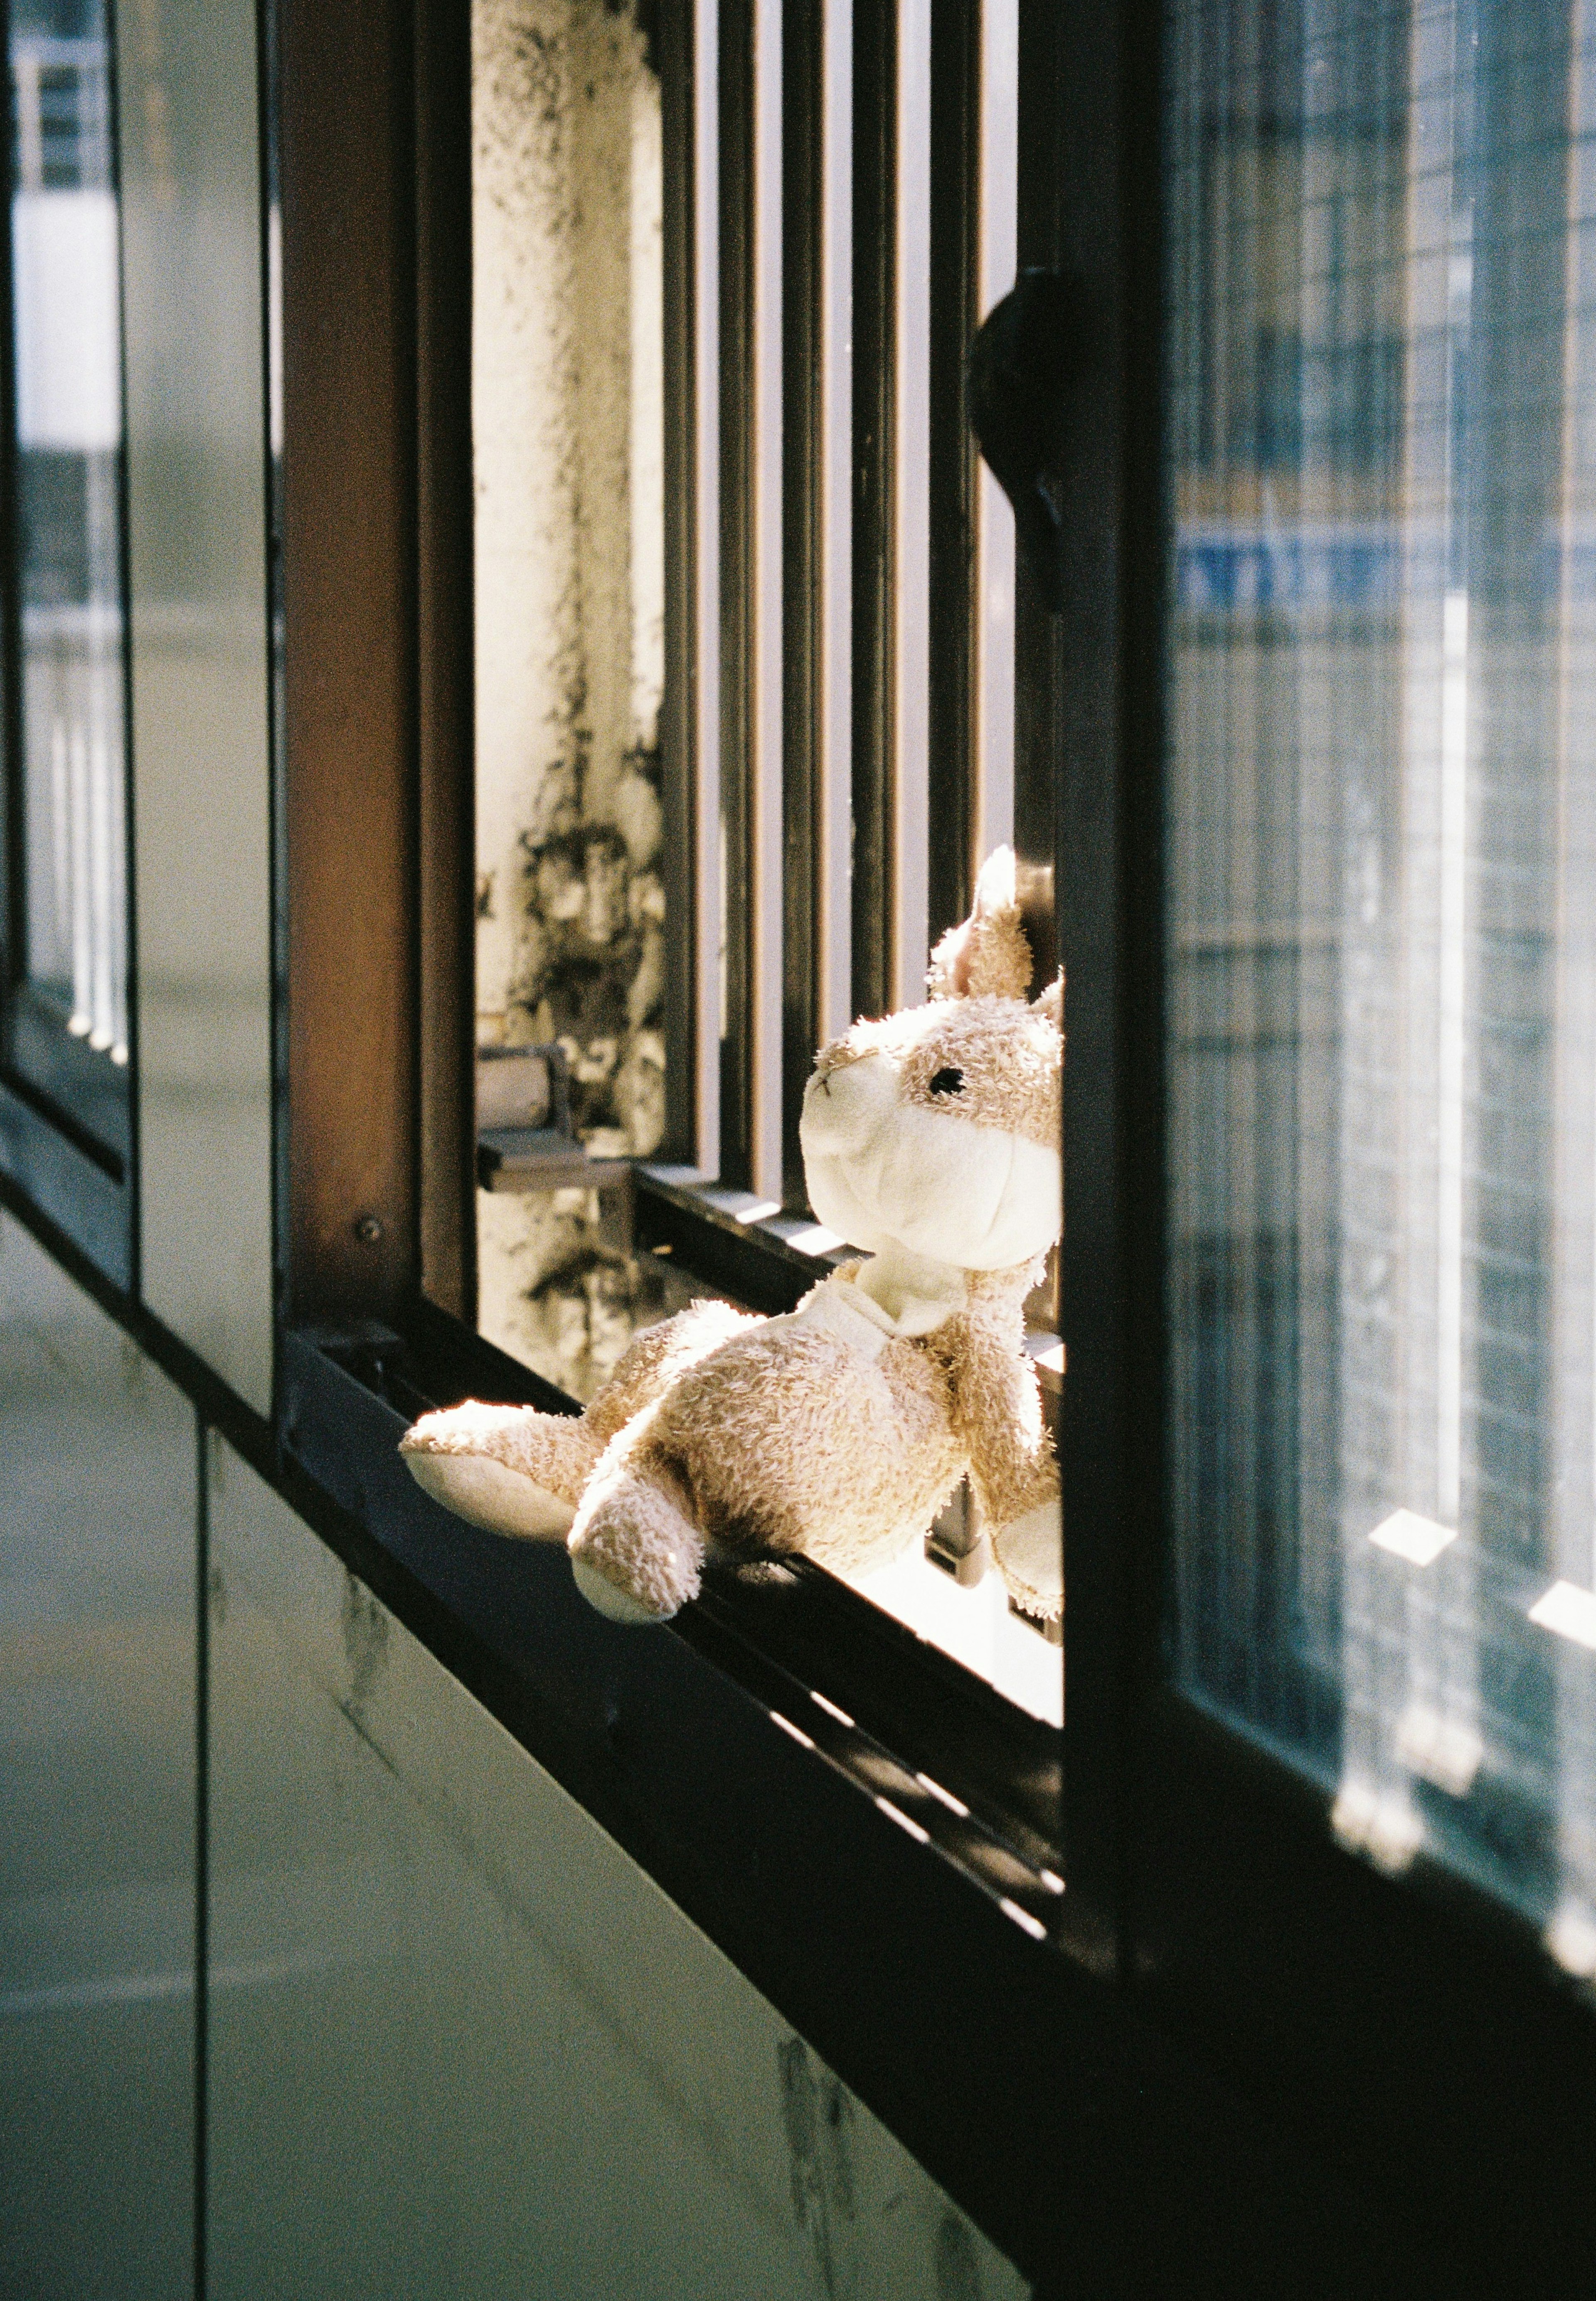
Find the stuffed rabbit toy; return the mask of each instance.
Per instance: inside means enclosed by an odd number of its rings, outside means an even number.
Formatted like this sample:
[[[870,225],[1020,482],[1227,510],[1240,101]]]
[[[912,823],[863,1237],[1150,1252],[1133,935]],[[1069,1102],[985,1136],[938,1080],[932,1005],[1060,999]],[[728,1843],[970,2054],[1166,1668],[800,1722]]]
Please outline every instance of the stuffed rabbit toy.
[[[932,954],[929,1004],[856,1025],[820,1054],[805,1095],[800,1141],[815,1216],[868,1257],[837,1268],[790,1315],[761,1319],[707,1301],[639,1334],[580,1419],[472,1402],[421,1418],[401,1444],[421,1485],[457,1514],[503,1534],[567,1541],[579,1587],[601,1611],[626,1623],[665,1619],[698,1593],[706,1552],[734,1558],[795,1552],[850,1574],[888,1563],[924,1534],[962,1477],[969,1475],[998,1565],[1017,1605],[1046,1619],[1062,1612],[1062,1544],[1057,1468],[1024,1338],[1023,1302],[1061,1225],[1061,978],[1027,1005],[1032,958],[1019,916],[1012,853],[1001,849],[982,866],[973,913]]]

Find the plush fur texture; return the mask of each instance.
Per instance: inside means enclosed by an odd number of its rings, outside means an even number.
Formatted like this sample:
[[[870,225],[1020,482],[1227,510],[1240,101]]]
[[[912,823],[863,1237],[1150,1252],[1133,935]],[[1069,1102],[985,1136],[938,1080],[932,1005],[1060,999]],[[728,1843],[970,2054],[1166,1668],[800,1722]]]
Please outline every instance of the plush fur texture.
[[[932,1001],[991,996],[1023,1000],[1027,996],[1033,958],[1022,923],[1016,892],[1015,860],[1007,846],[993,852],[979,874],[971,917],[948,931],[932,951],[926,984]]]
[[[1060,1226],[1060,983],[1027,1006],[1031,961],[1014,894],[1014,859],[1003,849],[982,868],[972,917],[937,946],[928,1006],[855,1028],[821,1055],[806,1095],[801,1138],[815,1212],[873,1258],[843,1266],[787,1318],[756,1320],[718,1303],[699,1303],[639,1337],[580,1419],[472,1404],[421,1418],[402,1443],[418,1477],[450,1506],[487,1524],[498,1495],[505,1532],[565,1533],[581,1588],[617,1619],[663,1619],[698,1594],[704,1558],[801,1553],[844,1573],[884,1564],[921,1536],[965,1474],[1015,1602],[1044,1618],[1059,1614],[1063,1599],[1057,1469],[1024,1336],[1022,1303]],[[503,1506],[504,1482],[479,1475],[486,1463],[527,1482],[519,1508]]]
[[[1015,1002],[991,996],[941,1000],[877,1021],[863,1020],[820,1052],[815,1077],[827,1092],[835,1092],[843,1071],[874,1054],[885,1057],[894,1067],[897,1098],[901,1103],[1056,1149],[1060,1136],[1062,1101],[1061,1049],[1057,1024],[1037,1007],[1015,1014]],[[956,1086],[946,1075],[958,1074]]]

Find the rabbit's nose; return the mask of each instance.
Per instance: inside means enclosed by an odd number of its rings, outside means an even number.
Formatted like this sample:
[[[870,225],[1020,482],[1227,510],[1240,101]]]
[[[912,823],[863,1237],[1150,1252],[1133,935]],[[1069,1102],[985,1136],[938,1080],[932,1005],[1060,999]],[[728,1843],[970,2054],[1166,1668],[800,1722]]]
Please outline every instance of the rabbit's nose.
[[[863,1147],[897,1103],[897,1085],[894,1067],[878,1054],[870,1053],[813,1075],[806,1091],[801,1133],[806,1148],[826,1152],[846,1152]]]

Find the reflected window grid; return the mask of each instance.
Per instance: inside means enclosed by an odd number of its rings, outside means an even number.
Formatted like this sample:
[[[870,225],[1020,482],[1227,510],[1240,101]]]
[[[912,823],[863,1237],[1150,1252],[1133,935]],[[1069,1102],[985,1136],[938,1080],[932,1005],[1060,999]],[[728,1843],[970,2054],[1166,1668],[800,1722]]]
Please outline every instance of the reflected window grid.
[[[125,903],[125,768],[121,479],[121,406],[119,229],[113,144],[109,28],[103,11],[54,10],[76,33],[67,38],[13,20],[9,37],[13,110],[13,312],[16,438],[16,509],[21,583],[24,885],[24,980],[51,1017],[117,1067],[128,1062]]]
[[[1171,189],[1172,451],[1175,498],[1170,951],[1175,1674],[1182,1686],[1324,1778],[1340,1835],[1393,1870],[1424,1846],[1525,1910],[1569,1970],[1583,1970],[1596,1883],[1592,1656],[1581,1638],[1596,1520],[1596,757],[1591,754],[1589,563],[1596,345],[1590,340],[1594,55],[1570,10],[1470,0],[1373,10],[1323,0],[1274,12],[1220,1],[1177,11]]]

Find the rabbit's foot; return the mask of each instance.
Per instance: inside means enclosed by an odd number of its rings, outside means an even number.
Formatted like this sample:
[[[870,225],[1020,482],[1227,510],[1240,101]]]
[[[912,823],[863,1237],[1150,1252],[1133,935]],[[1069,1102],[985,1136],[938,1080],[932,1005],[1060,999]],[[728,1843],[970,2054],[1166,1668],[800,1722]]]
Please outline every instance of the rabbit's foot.
[[[579,1418],[545,1415],[527,1407],[489,1406],[469,1402],[456,1408],[424,1415],[405,1433],[399,1452],[419,1485],[452,1512],[489,1531],[529,1539],[564,1539],[597,1451],[591,1435]]]
[[[991,1548],[1011,1598],[1025,1613],[1050,1622],[1062,1617],[1064,1599],[1061,1501],[1056,1493],[1007,1524],[991,1531]]]
[[[698,1594],[706,1544],[666,1477],[623,1459],[600,1470],[584,1495],[568,1541],[574,1576],[581,1593],[600,1611],[619,1623],[643,1624],[665,1620]]]

